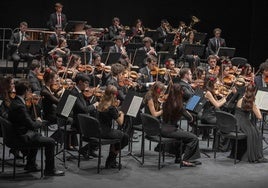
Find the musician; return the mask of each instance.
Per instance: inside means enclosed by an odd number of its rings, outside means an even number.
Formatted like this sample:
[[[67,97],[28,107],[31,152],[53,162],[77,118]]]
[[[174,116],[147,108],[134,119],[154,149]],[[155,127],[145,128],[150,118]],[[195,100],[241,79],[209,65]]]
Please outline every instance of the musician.
[[[20,22],[19,29],[19,31],[12,34],[11,37],[11,38],[7,46],[8,50],[8,53],[11,58],[11,59],[13,62],[13,76],[16,77],[17,77],[17,70],[19,62],[23,59],[27,61],[27,69],[29,68],[33,59],[33,55],[27,52],[20,52],[19,49],[21,42],[30,39],[30,37],[26,32],[28,28],[28,23],[24,21],[22,22]]]
[[[108,31],[109,29],[109,39],[112,40],[115,36],[119,35],[119,30],[122,29],[123,29],[123,27],[120,23],[120,19],[118,17],[114,17],[112,20],[112,24],[113,25],[109,26]]]
[[[80,132],[80,128],[78,124],[78,114],[82,113],[83,114],[89,114],[94,115],[96,111],[96,107],[97,107],[99,103],[98,102],[88,105],[83,95],[83,91],[89,86],[89,82],[90,82],[89,78],[86,74],[82,73],[80,73],[76,75],[75,79],[74,79],[76,84],[72,90],[71,90],[70,94],[76,96],[77,98],[75,102],[74,106],[72,110],[73,114],[73,118],[72,129],[77,131]],[[83,147],[82,148],[79,152],[86,158],[90,158],[87,155],[87,151],[90,150],[90,155],[96,156],[96,154],[92,154],[95,152],[93,152],[95,145],[89,148],[88,145]],[[77,143],[77,136],[76,138],[73,134],[72,141],[69,145],[69,149],[74,149],[74,148]]]
[[[64,29],[66,27],[67,21],[67,17],[63,12],[62,14],[63,6],[61,3],[56,3],[55,6],[55,12],[51,14],[50,13],[49,21],[47,23],[48,28],[52,31],[56,30],[55,29],[55,26],[58,25],[62,28]]]
[[[216,55],[209,55],[207,59],[208,65],[206,70],[206,74],[209,74],[218,75],[219,71],[219,66],[217,66],[217,62],[218,58]]]
[[[0,77],[0,116],[6,118],[8,117],[8,113],[10,105],[12,100],[15,96],[16,95],[15,88],[14,79],[12,76],[8,76],[6,77]],[[0,132],[1,134],[1,129]]]
[[[144,37],[144,39],[142,41],[144,45],[144,46],[139,48],[138,50],[143,51],[145,51],[146,55],[149,56],[153,55],[153,56],[157,57],[157,54],[154,48],[153,46],[152,48],[153,40],[149,37]]]
[[[80,51],[85,52],[88,54],[88,62],[86,63],[91,64],[92,64],[92,61],[93,55],[100,55],[101,57],[102,53],[102,49],[99,45],[98,47],[98,38],[94,36],[90,36],[88,39],[88,45],[81,48],[82,50]]]
[[[215,28],[213,31],[214,37],[209,39],[207,47],[207,52],[208,54],[206,55],[217,55],[217,50],[218,52],[219,47],[226,47],[226,43],[224,38],[221,38],[221,36],[222,30],[219,28]]]
[[[95,67],[91,74],[90,73],[91,80],[90,78],[91,82],[90,85],[94,87],[98,86],[105,86],[106,84],[107,79],[110,77],[111,70],[107,69],[110,67],[108,65],[106,69],[104,63],[102,63],[101,56],[97,54],[94,54],[93,57],[92,66]]]
[[[193,89],[191,85],[192,79],[192,73],[190,69],[188,68],[182,68],[180,71],[180,80],[179,84],[181,85],[183,92],[183,102],[185,103],[195,94],[195,90]]]
[[[59,39],[61,38],[65,38],[64,34],[63,36],[62,33],[62,27],[60,25],[56,25],[54,30],[55,32],[50,35],[49,36],[47,44],[47,51],[50,52],[48,51],[52,50],[59,45]]]
[[[42,120],[39,118],[35,121],[32,120],[28,111],[25,104],[25,98],[27,94],[29,94],[30,89],[28,81],[23,80],[19,80],[15,85],[16,95],[15,99],[11,102],[10,109],[8,116],[8,118],[12,124],[14,129],[17,136],[13,139],[18,145],[20,144],[24,145],[31,146],[45,147],[45,154],[46,158],[45,163],[45,167],[44,176],[60,176],[64,175],[64,172],[56,169],[55,167],[54,152],[55,143],[54,139],[48,137],[44,137],[36,131],[42,124]],[[29,149],[27,152],[27,163],[24,169],[30,172],[34,172],[39,171],[36,162],[36,156],[39,149]]]
[[[132,33],[133,41],[134,43],[138,43],[141,42],[141,41],[143,38],[145,34],[145,28],[141,19],[137,19],[135,22],[133,27],[132,28]]]
[[[166,19],[162,19],[161,21],[161,25],[155,30],[158,32],[157,41],[156,51],[160,51],[163,46],[164,43],[166,43],[166,38],[169,31],[168,28],[168,21]]]
[[[110,54],[111,53],[119,53],[123,54],[120,56],[123,58],[128,58],[127,52],[124,46],[123,45],[123,41],[122,37],[118,35],[119,36],[115,36],[113,39],[114,43],[115,43],[114,45],[109,47]]]
[[[157,61],[156,57],[152,56],[148,56],[145,60],[146,64],[146,66],[140,69],[139,72],[140,76],[137,81],[140,86],[142,86],[140,90],[142,90],[139,92],[147,92],[149,87],[154,84],[154,80],[155,82],[153,75],[151,73],[152,70],[154,70],[156,65],[157,65]]]
[[[31,65],[29,73],[27,76],[27,80],[29,81],[32,92],[35,93],[40,94],[41,88],[42,90],[42,85],[40,81],[37,76],[39,75],[41,70],[41,66],[39,62],[37,61],[33,61],[33,63]]]
[[[178,30],[177,32],[181,35],[180,36],[181,40],[183,41],[187,35],[187,27],[184,21],[180,21],[179,23]]]
[[[92,26],[90,25],[86,25],[84,26],[85,34],[79,35],[77,40],[79,40],[81,44],[81,46],[86,46],[90,43],[88,43],[88,39],[92,36]]]
[[[66,76],[65,78],[69,78],[74,79],[78,73],[79,72],[77,68],[78,68],[78,67],[81,63],[81,57],[79,55],[73,54],[71,57],[71,58],[68,65],[67,66],[67,70],[66,74],[65,72]]]
[[[198,137],[191,133],[178,128],[178,122],[183,115],[189,122],[193,121],[193,117],[183,106],[183,98],[182,100],[183,91],[181,87],[178,83],[175,83],[170,86],[171,87],[169,91],[168,96],[166,100],[163,104],[163,124],[161,128],[162,132],[161,132],[164,137],[174,138],[180,140],[181,138],[184,146],[184,153],[182,161],[182,165],[186,167],[190,167],[201,164],[201,162],[195,160],[198,158],[200,158],[199,143]],[[175,163],[179,163],[181,161],[178,158],[179,146],[172,146],[173,150],[175,150],[176,157],[175,159]]]
[[[187,54],[183,53],[185,52],[185,45],[190,44],[199,44],[194,41],[194,35],[195,35],[194,31],[190,31],[186,38],[182,42],[180,46],[179,47],[179,54],[178,52],[179,58],[180,58],[184,59],[187,63],[188,62],[190,67],[192,71],[193,72],[200,63],[200,57],[196,54]]]
[[[128,139],[129,141],[128,135],[120,130],[117,130],[112,128],[113,121],[114,119],[117,123],[119,127],[123,125],[124,119],[124,114],[122,111],[118,111],[117,106],[118,108],[118,102],[116,97],[118,92],[116,87],[112,85],[108,85],[100,102],[97,108],[98,112],[98,119],[100,122],[102,128],[101,137],[107,139],[119,138],[121,141],[121,149],[119,144],[114,144],[110,145],[109,154],[106,160],[105,167],[106,168],[118,168],[118,164],[116,160],[116,158],[119,152],[119,150],[124,148],[124,147],[128,145]]]
[[[126,89],[125,85],[123,85],[120,86],[119,82],[124,80],[124,76],[123,74],[125,70],[124,66],[118,63],[116,63],[111,66],[111,74],[106,83],[106,86],[110,85],[114,85],[117,88],[118,94],[117,98],[122,102],[125,99],[126,95]]]
[[[175,67],[175,60],[171,58],[168,58],[166,62],[165,63],[166,71],[167,69],[165,76],[164,75],[165,84],[167,84],[171,81],[173,82],[171,83],[179,82],[179,77],[180,77],[179,75],[180,69]]]
[[[53,58],[53,56],[58,55],[62,57],[63,59],[63,65],[66,66],[68,62],[69,57],[71,53],[71,50],[68,48],[67,41],[64,37],[60,37],[58,43],[58,44],[55,48],[48,52],[48,54],[50,54]]]
[[[266,61],[262,63],[261,64],[259,68],[260,70],[260,75],[257,75],[254,80],[255,84],[256,84],[257,88],[268,87],[267,85],[268,85],[267,81],[268,79],[267,80],[268,76],[268,61]]]
[[[62,76],[63,72],[64,74],[65,68],[62,64],[63,64],[63,59],[62,57],[58,55],[54,55],[53,58],[53,64],[50,66],[49,67],[51,70],[58,74],[60,75],[58,76]]]

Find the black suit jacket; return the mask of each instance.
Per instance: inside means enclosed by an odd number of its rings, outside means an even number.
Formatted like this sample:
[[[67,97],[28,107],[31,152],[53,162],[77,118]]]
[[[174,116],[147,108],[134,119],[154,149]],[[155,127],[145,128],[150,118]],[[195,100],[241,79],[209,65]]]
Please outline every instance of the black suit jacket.
[[[195,92],[189,83],[184,82],[186,81],[181,80],[179,83],[181,86],[183,90],[183,98],[184,102],[187,102],[195,93]]]
[[[18,53],[18,44],[20,43],[21,39],[21,37],[20,32],[17,32],[12,35],[10,40],[7,46],[9,51],[9,55],[11,55],[15,53]],[[25,33],[25,37],[28,38],[30,38],[30,36]]]
[[[257,75],[254,80],[255,84],[257,87],[258,88],[263,88],[264,87],[263,82],[263,80],[262,75]]]
[[[87,103],[83,96],[82,91],[80,94],[76,87],[75,87],[71,90],[70,94],[76,96],[77,98],[73,108],[73,122],[72,127],[78,129],[76,130],[80,130],[78,122],[78,115],[79,113],[86,114],[93,114],[95,110],[95,107],[91,104],[92,105],[87,105]]]
[[[54,31],[55,29],[56,24],[57,26],[57,15],[55,11],[54,13],[50,14],[49,20],[47,24],[49,29]],[[64,29],[67,23],[67,18],[65,14],[61,13],[61,18],[62,28]]]
[[[28,130],[32,130],[33,131],[41,127],[41,122],[35,122],[32,120],[30,115],[26,107],[26,106],[20,98],[16,96],[14,100],[11,103],[8,116],[9,121],[13,124],[14,128],[16,133],[15,134],[19,136],[22,136],[27,133]]]
[[[214,37],[212,38],[210,38],[208,42],[208,48],[207,46],[208,50],[208,54],[209,53],[208,55],[215,55],[216,54],[218,49],[216,45],[216,38]],[[221,38],[219,38],[220,42],[220,47],[226,47],[225,39]]]
[[[51,93],[49,89],[45,86],[44,86],[41,91],[40,95],[42,96],[42,104],[44,116],[43,117],[44,119],[49,121],[51,123],[55,123],[57,122],[57,118],[56,111],[57,105],[59,101],[59,98],[58,98]]]
[[[36,75],[31,71],[29,71],[29,73],[27,77],[28,80],[31,86],[32,92],[40,92],[42,88],[42,87]]]

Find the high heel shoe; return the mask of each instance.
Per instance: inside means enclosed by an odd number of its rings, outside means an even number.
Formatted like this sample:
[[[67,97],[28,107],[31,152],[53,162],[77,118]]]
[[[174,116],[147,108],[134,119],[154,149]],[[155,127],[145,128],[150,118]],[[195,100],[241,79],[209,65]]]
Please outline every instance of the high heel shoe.
[[[9,152],[9,157],[11,153],[18,159],[23,159],[23,158],[21,155],[20,157],[19,150],[14,149],[10,149]]]

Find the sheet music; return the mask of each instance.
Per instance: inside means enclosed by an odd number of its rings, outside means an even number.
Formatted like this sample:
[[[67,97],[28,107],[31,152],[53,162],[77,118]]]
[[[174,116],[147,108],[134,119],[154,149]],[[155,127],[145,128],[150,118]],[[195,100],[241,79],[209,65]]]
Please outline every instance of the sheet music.
[[[258,90],[256,95],[255,98],[255,103],[258,108],[262,110],[266,110],[267,112],[268,108],[268,92],[266,91]]]
[[[69,95],[67,99],[63,109],[61,113],[62,116],[67,117],[68,117],[77,98],[78,97],[72,96],[74,95]]]
[[[130,106],[126,115],[134,117],[136,117],[137,114],[140,108],[140,106],[142,102],[143,98],[141,98],[143,97],[133,96],[133,98],[131,102]]]

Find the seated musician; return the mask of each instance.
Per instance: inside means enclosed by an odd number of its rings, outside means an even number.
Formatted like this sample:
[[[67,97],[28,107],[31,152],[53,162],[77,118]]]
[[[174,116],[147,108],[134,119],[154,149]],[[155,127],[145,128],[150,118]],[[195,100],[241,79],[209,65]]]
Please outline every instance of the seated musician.
[[[68,47],[66,39],[64,37],[60,37],[58,43],[58,45],[53,48],[53,49],[48,52],[48,54],[52,56],[52,57],[56,55],[62,56],[63,60],[63,65],[66,66],[68,62],[69,57],[71,53],[70,49]]]
[[[182,68],[180,71],[180,80],[179,84],[181,85],[183,92],[183,102],[185,103],[195,94],[195,90],[193,89],[191,85],[192,81],[192,73],[190,69],[188,68]]]
[[[89,86],[89,82],[90,82],[89,78],[86,74],[82,73],[78,73],[75,78],[75,82],[76,84],[72,90],[71,90],[70,94],[76,96],[77,98],[75,102],[74,106],[72,110],[73,114],[73,118],[72,129],[77,131],[80,132],[80,129],[78,123],[78,114],[82,113],[83,114],[94,114],[96,111],[96,107],[98,106],[98,102],[93,103],[88,105],[83,95],[83,91]],[[89,157],[87,153],[88,153],[89,150],[89,155],[96,157],[97,156],[94,152],[95,148],[97,147],[93,143],[89,149],[88,145],[84,146],[79,152],[86,158],[88,159]],[[72,141],[69,145],[69,149],[73,150],[76,144],[77,146],[77,138],[74,134],[71,139],[72,139]]]
[[[22,22],[20,22],[19,29],[19,31],[12,34],[11,37],[11,38],[7,46],[8,50],[8,54],[10,55],[11,59],[13,62],[13,76],[16,77],[18,65],[20,60],[24,58],[27,62],[27,68],[29,68],[33,59],[33,55],[29,53],[24,53],[26,52],[20,53],[19,50],[18,50],[22,41],[30,40],[30,37],[26,32],[28,28],[28,23],[24,21]]]
[[[108,39],[111,40],[116,36],[119,35],[119,30],[122,29],[123,29],[123,27],[120,22],[120,19],[118,17],[114,17],[112,20],[112,24],[113,25],[109,26],[108,31],[109,29],[109,34]]]
[[[93,37],[92,30],[92,26],[90,25],[86,25],[84,26],[85,34],[79,35],[77,40],[80,41],[82,47],[83,46],[87,46],[89,43],[88,44],[88,40],[92,35]]]
[[[264,61],[266,62],[261,63],[260,68],[260,74],[255,77],[254,81],[257,87],[260,88],[264,87],[268,87],[267,84],[268,86],[268,61]]]
[[[124,46],[123,45],[123,41],[122,37],[118,35],[119,36],[115,36],[113,39],[113,40],[115,44],[109,48],[110,53],[120,53],[123,55],[120,57],[124,58],[128,58],[127,52]]]
[[[200,61],[200,57],[196,54],[184,54],[185,45],[188,44],[200,44],[196,42],[195,43],[194,36],[195,35],[194,31],[190,31],[186,38],[182,42],[180,46],[179,47],[179,53],[176,53],[180,56],[178,57],[186,60],[185,61],[189,63],[189,66],[191,69],[193,73],[195,69],[198,65],[199,67]]]
[[[145,51],[146,55],[149,56],[153,55],[153,56],[157,57],[157,54],[154,48],[153,46],[152,48],[153,40],[149,37],[145,37],[142,41],[144,45],[144,46],[139,48],[138,50]]]
[[[31,89],[33,93],[38,93],[39,95],[42,88],[42,85],[41,80],[38,79],[38,75],[39,75],[41,70],[41,66],[39,62],[37,61],[33,61],[30,68],[29,75],[28,73],[27,78],[30,84]]]
[[[145,34],[145,28],[141,19],[137,19],[134,24],[132,28],[132,37],[133,37],[132,41],[136,43],[137,43],[141,42]]]
[[[10,109],[8,116],[8,118],[13,125],[15,130],[15,134],[17,134],[16,138],[14,138],[18,143],[29,146],[45,147],[45,154],[46,158],[45,163],[45,167],[44,176],[57,176],[64,175],[64,171],[56,170],[54,157],[55,141],[53,138],[44,137],[36,131],[42,124],[42,120],[38,117],[35,122],[32,120],[28,111],[26,107],[25,100],[26,97],[30,92],[29,82],[25,80],[19,80],[15,85],[16,95],[15,99],[11,102]],[[39,171],[36,162],[36,156],[39,149],[28,149],[27,152],[27,163],[24,169],[29,172],[34,172]]]
[[[180,69],[175,67],[175,60],[171,58],[170,58],[165,62],[166,70],[167,70],[165,76],[164,75],[165,84],[168,84],[171,80],[174,83],[179,81],[180,74],[179,76]]]
[[[157,61],[157,60],[154,56],[150,56],[148,57],[147,57],[145,61],[146,61],[146,66],[142,68],[139,70],[140,76],[138,80],[137,81],[141,87],[141,92],[146,92],[151,85],[154,84],[154,80],[155,80],[152,74],[151,73],[152,69],[153,71],[156,65]]]
[[[119,127],[123,125],[124,117],[124,116],[123,112],[117,109],[119,102],[116,97],[118,92],[116,87],[112,85],[108,85],[106,89],[105,90],[104,94],[101,98],[100,102],[97,108],[98,112],[98,119],[102,128],[102,130],[101,137],[107,139],[117,138],[121,139],[121,148],[118,147],[120,147],[119,143],[111,145],[109,150],[109,154],[106,160],[105,167],[108,168],[118,168],[118,164],[116,160],[116,158],[119,152],[119,149],[123,149],[124,147],[128,145],[128,135],[120,130],[112,128],[113,121],[114,119],[117,123]]]
[[[4,118],[8,118],[8,113],[10,105],[11,102],[14,98],[16,94],[15,89],[14,79],[12,76],[8,76],[6,77],[0,77],[0,116]],[[1,133],[1,129],[0,131]]]
[[[102,49],[99,45],[98,47],[98,38],[94,36],[90,36],[88,39],[88,45],[85,46],[81,48],[81,51],[87,53],[86,55],[88,62],[86,62],[86,64],[90,64],[91,65],[93,60],[91,59],[93,59],[93,55],[100,55],[101,57],[102,53]]]

